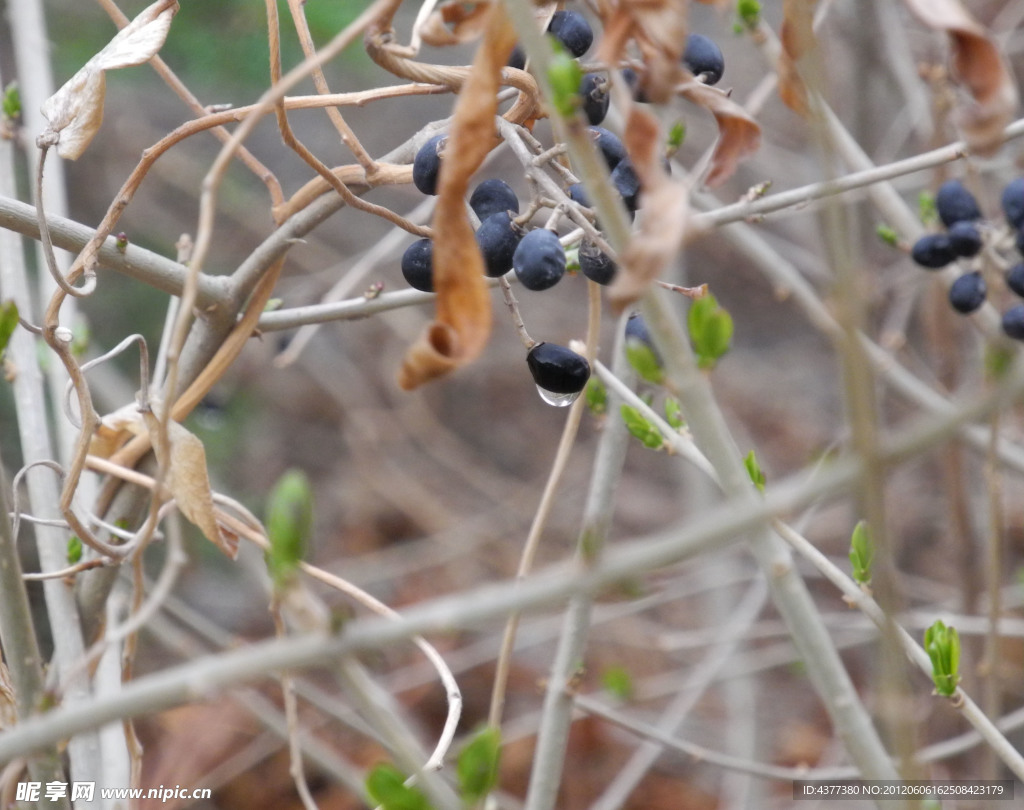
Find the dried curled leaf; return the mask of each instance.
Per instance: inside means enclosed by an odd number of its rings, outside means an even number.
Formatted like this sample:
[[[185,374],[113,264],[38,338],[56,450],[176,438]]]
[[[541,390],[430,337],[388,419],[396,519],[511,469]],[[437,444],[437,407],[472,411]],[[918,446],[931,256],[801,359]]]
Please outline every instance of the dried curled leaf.
[[[90,455],[108,459],[116,453],[131,437],[147,433],[141,414],[137,405],[133,403],[123,406],[101,418],[99,426],[91,438],[89,450]]]
[[[628,42],[632,39],[641,53],[646,67],[644,89],[649,100],[656,102],[668,101],[675,87],[685,78],[686,72],[681,63],[681,56],[687,40],[687,0],[622,0],[611,4],[603,17],[604,31],[597,54],[598,61],[616,65],[625,53]]]
[[[86,149],[102,123],[105,88],[105,71],[142,64],[152,58],[162,46],[168,33],[171,21],[179,8],[177,0],[158,0],[143,11],[117,34],[101,51],[94,56],[52,96],[43,103],[41,111],[48,124],[38,140],[41,145],[56,145],[59,156],[71,160],[77,159]]]
[[[470,178],[497,142],[495,123],[497,108],[496,96],[501,80],[501,71],[515,43],[516,35],[506,16],[502,3],[491,5],[484,37],[475,57],[471,73],[459,95],[439,177],[439,197],[433,221],[434,237],[434,286],[437,296],[437,317],[408,351],[403,361],[398,380],[403,389],[409,390],[475,359],[484,348],[491,330],[491,309],[482,260],[464,202]]]
[[[756,152],[760,145],[761,129],[755,120],[742,108],[721,91],[698,82],[688,82],[680,90],[681,95],[688,100],[708,110],[715,117],[719,130],[719,137],[712,155],[710,169],[705,181],[707,187],[714,187],[721,184],[733,174],[739,162]]]
[[[656,117],[643,107],[633,104],[624,134],[625,142],[642,187],[644,198],[643,214],[639,221],[639,229],[634,233],[620,259],[621,268],[608,292],[611,304],[621,310],[641,297],[651,283],[660,276],[685,242],[696,235],[688,221],[690,210],[688,188],[680,181],[672,180],[664,170],[662,158],[663,137]]]
[[[430,14],[420,31],[422,41],[430,45],[438,47],[463,43],[479,36],[485,27],[489,2],[464,3],[459,0],[454,0],[443,5]]]
[[[807,89],[799,73],[798,64],[802,57],[812,49],[814,44],[813,22],[814,10],[817,0],[785,0],[783,8],[783,20],[780,31],[781,49],[777,67],[779,79],[778,90],[780,97],[786,105],[801,115],[806,115],[808,107],[807,98]]]
[[[142,414],[146,427],[153,439],[153,447],[159,464],[166,469],[165,484],[183,515],[201,530],[205,536],[230,558],[235,559],[238,549],[238,538],[222,529],[216,520],[211,485],[209,480],[204,447],[201,440],[179,423],[172,420],[168,422],[168,454],[164,449],[161,442],[156,439],[159,433],[159,419],[151,410]]]
[[[927,25],[948,35],[952,51],[951,56],[952,75],[968,92],[970,97],[961,103],[955,113],[957,124],[972,151],[985,156],[997,150],[1003,140],[1003,130],[1013,117],[1019,102],[1016,84],[1004,58],[982,25],[974,19],[958,0],[905,0],[911,11]]]

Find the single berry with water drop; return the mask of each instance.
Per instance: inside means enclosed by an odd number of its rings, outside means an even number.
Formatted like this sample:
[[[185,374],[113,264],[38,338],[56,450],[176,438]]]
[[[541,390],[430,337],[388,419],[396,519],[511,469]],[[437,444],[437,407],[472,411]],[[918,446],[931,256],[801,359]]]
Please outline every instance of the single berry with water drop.
[[[557,344],[543,342],[535,345],[527,354],[527,361],[530,372],[542,396],[546,393],[553,396],[544,399],[552,404],[569,404],[584,388],[590,376],[591,370],[588,361],[582,356],[568,348]]]

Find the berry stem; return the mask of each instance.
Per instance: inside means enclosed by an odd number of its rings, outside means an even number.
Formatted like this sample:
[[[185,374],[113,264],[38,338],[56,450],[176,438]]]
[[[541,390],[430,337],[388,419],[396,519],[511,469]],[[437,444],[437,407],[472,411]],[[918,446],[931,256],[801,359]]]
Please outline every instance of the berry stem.
[[[498,284],[502,292],[502,295],[512,317],[513,324],[520,339],[527,350],[533,349],[537,342],[532,339],[527,331],[519,309],[518,302],[513,293],[510,282],[506,276],[503,276],[498,279]]]

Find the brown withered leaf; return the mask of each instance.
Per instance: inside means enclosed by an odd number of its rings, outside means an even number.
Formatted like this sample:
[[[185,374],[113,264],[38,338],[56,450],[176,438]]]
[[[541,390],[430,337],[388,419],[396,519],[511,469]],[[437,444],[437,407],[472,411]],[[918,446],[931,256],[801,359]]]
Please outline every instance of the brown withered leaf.
[[[501,3],[494,3],[489,12],[484,37],[477,51],[470,75],[459,95],[439,177],[439,194],[433,222],[434,236],[433,279],[436,296],[436,318],[406,354],[398,378],[401,388],[410,390],[475,359],[483,349],[490,334],[492,313],[483,264],[464,202],[469,180],[497,141],[495,122],[501,71],[515,45],[516,35]]]
[[[454,0],[444,4],[430,14],[420,31],[421,40],[430,45],[438,47],[459,44],[473,39],[479,36],[484,29],[490,2],[477,2],[467,3],[460,0]]]
[[[644,198],[643,213],[639,220],[639,229],[634,233],[620,259],[620,270],[608,292],[610,303],[620,311],[643,295],[649,285],[660,276],[686,241],[696,235],[689,223],[689,190],[682,182],[671,179],[664,169],[662,161],[662,147],[664,140],[656,117],[640,105],[632,105],[624,134],[625,143],[640,181]]]
[[[733,174],[739,162],[756,152],[760,145],[761,133],[760,127],[741,106],[735,103],[721,91],[698,82],[688,82],[680,90],[680,94],[688,100],[708,110],[715,117],[719,130],[719,137],[712,155],[710,169],[705,181],[707,187],[714,187],[721,184]]]
[[[811,50],[814,44],[813,22],[814,10],[817,0],[784,0],[783,11],[783,20],[780,31],[781,49],[777,66],[778,78],[778,93],[785,104],[801,115],[806,115],[808,107],[807,98],[807,89],[799,73],[798,64],[802,57]]]
[[[159,428],[158,416],[152,411],[145,411],[143,417],[146,427],[153,439],[153,446],[158,462],[166,469],[165,484],[183,515],[201,530],[205,536],[230,558],[234,559],[238,551],[238,537],[220,528],[216,520],[211,485],[209,480],[204,447],[200,439],[179,423],[172,420],[168,422],[168,454],[157,439]]]
[[[1005,60],[997,47],[984,28],[964,7],[958,0],[905,0],[911,11],[927,25],[948,35],[951,47],[951,64],[953,78],[965,88],[971,97],[960,102],[955,113],[956,123],[971,150],[982,155],[993,154],[1003,142],[1003,131],[1014,115],[1019,103],[1017,86]]]
[[[108,459],[123,446],[126,442],[134,436],[141,435],[147,433],[138,405],[133,402],[101,417],[99,426],[90,439],[89,454],[103,458]]]
[[[604,29],[596,56],[598,61],[616,65],[623,56],[628,42],[632,39],[641,53],[646,67],[644,89],[649,101],[666,102],[687,73],[681,63],[681,57],[687,38],[687,0],[622,0],[609,5],[604,11],[602,20]]]
[[[47,126],[38,138],[41,144],[56,145],[59,156],[72,160],[77,159],[86,149],[102,123],[105,88],[105,71],[142,64],[150,59],[160,50],[167,36],[172,19],[179,9],[177,0],[159,0],[144,10],[133,20],[116,34],[106,46],[94,56],[52,96],[43,103],[42,112],[47,121]]]

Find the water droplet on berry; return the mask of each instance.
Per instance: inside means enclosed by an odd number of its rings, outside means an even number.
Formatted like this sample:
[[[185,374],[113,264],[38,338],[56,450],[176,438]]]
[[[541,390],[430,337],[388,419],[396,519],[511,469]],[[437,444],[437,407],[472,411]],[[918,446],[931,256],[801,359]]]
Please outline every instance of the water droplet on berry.
[[[555,407],[566,407],[571,405],[580,395],[581,391],[561,394],[550,391],[538,385],[537,390],[539,395],[544,402]]]

